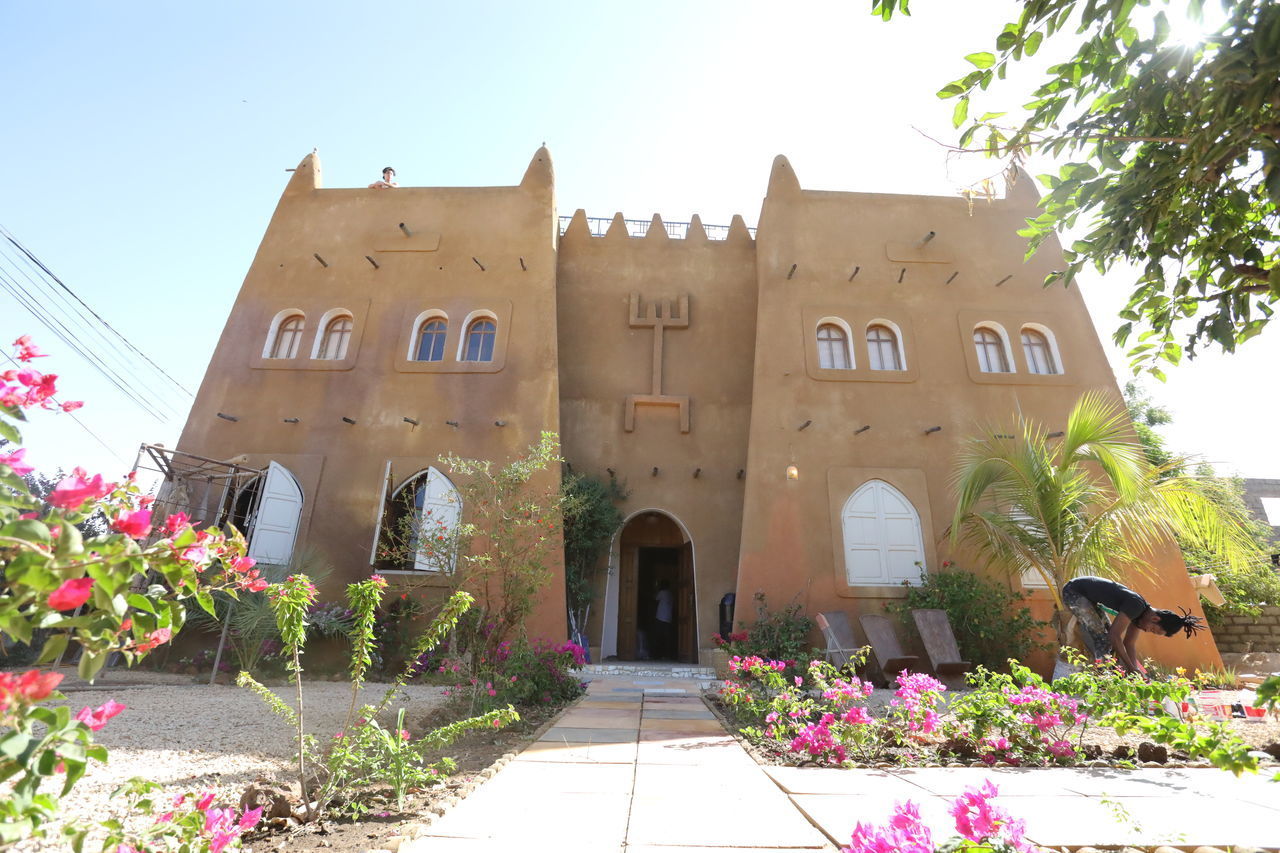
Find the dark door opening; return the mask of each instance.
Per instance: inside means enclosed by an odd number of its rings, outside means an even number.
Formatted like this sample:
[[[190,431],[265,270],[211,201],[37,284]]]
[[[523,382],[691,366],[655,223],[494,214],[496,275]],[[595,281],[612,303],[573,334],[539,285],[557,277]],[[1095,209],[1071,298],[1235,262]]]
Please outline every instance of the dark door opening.
[[[662,513],[650,512],[633,519],[623,531],[620,549],[620,590],[617,618],[617,655],[620,660],[647,660],[673,662],[695,662],[697,657],[695,599],[691,542],[685,542],[680,529],[671,518]]]

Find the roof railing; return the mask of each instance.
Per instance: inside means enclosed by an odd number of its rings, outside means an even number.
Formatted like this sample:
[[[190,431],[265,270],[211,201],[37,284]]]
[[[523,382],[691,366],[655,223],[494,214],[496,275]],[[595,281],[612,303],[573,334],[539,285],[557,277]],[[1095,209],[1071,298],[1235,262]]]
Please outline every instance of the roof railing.
[[[613,222],[613,218],[601,217],[585,217],[592,237],[604,237]],[[651,225],[652,220],[624,219],[628,234],[632,238],[646,236]],[[663,220],[663,224],[669,237],[673,239],[686,239],[690,222],[675,222]],[[703,224],[703,228],[709,240],[723,241],[727,239],[730,227],[726,225]],[[572,220],[573,216],[559,216],[560,234],[564,234]],[[747,230],[753,240],[756,235],[756,228],[749,226]]]

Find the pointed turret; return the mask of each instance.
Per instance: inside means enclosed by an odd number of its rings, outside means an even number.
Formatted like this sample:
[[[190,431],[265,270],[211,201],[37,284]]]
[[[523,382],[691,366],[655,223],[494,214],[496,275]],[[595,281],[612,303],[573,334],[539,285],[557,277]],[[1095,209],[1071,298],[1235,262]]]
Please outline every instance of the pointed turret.
[[[611,223],[605,234],[606,239],[619,239],[624,240],[629,239],[629,232],[622,212],[617,212],[613,218]]]
[[[580,208],[575,211],[561,239],[568,240],[590,239],[591,235],[590,229],[585,210]]]
[[[798,179],[787,158],[780,154],[774,159],[767,189],[767,196],[772,197],[799,193],[801,188]]]
[[[646,239],[661,242],[666,242],[669,238],[665,225],[660,215],[655,213],[652,218],[650,225],[646,233]]]
[[[547,148],[544,144],[535,153],[520,183],[521,188],[533,190],[540,189],[551,189],[554,185],[554,171],[551,156]]]
[[[694,213],[691,218],[686,235],[686,242],[705,243],[709,240],[699,214]]]
[[[317,151],[312,152],[305,156],[294,171],[284,191],[283,196],[290,196],[306,194],[323,186],[320,161]]]
[[[1015,165],[1006,174],[1005,198],[1009,203],[1032,210],[1039,208],[1040,195],[1037,189],[1035,179],[1024,169],[1019,165]]]
[[[727,243],[750,243],[752,239],[751,235],[741,215],[735,214],[732,218],[729,228],[726,240]]]

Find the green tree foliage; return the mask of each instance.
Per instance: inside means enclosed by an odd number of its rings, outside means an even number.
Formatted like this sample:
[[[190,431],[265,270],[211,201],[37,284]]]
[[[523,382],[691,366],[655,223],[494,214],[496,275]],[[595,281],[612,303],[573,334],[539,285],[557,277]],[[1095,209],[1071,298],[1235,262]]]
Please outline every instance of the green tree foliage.
[[[1226,602],[1222,607],[1206,606],[1211,620],[1223,613],[1257,614],[1261,605],[1280,603],[1280,577],[1268,556],[1280,549],[1274,541],[1271,527],[1251,516],[1244,502],[1244,484],[1241,478],[1217,475],[1212,466],[1203,463],[1195,467],[1194,477],[1200,481],[1206,498],[1219,506],[1225,514],[1239,519],[1244,532],[1256,547],[1258,555],[1244,564],[1233,564],[1229,558],[1180,535],[1178,539],[1186,565],[1193,574],[1211,573]],[[1149,395],[1135,383],[1129,382],[1124,389],[1126,405],[1137,435],[1149,462],[1172,475],[1181,475],[1189,463],[1167,449],[1164,437],[1154,430],[1173,421],[1167,410],[1153,403]]]
[[[1050,191],[1024,233],[1033,251],[1050,235],[1080,224],[1088,230],[1065,251],[1067,266],[1046,280],[1069,282],[1088,262],[1103,272],[1118,264],[1134,265],[1138,275],[1114,339],[1123,347],[1138,330],[1130,355],[1135,366],[1159,375],[1158,361],[1174,363],[1205,345],[1231,351],[1267,326],[1280,295],[1280,7],[1272,0],[1221,0],[1221,21],[1194,45],[1180,41],[1172,23],[1183,15],[1196,23],[1220,16],[1200,0],[1023,0],[1021,16],[998,32],[993,50],[968,54],[972,70],[940,89],[939,97],[956,100],[952,118],[957,128],[966,125],[957,147],[1020,163],[1031,150],[1067,161],[1057,174],[1041,177]],[[988,112],[970,121],[970,106],[1020,61],[1035,54],[1043,44],[1056,47],[1069,57],[1050,67],[1034,93],[1021,99],[1024,118],[1012,127],[999,122],[1006,112]],[[872,0],[872,11],[886,20],[908,12],[908,0]]]
[[[1074,406],[1061,439],[1051,440],[1043,426],[1025,418],[1015,427],[997,427],[967,440],[959,455],[953,481],[958,500],[950,535],[1011,573],[1037,572],[1049,586],[1055,601],[1054,621],[1060,647],[1068,642],[1060,588],[1076,575],[1145,572],[1154,551],[1178,535],[1224,557],[1232,567],[1241,567],[1257,559],[1258,553],[1241,522],[1208,496],[1203,483],[1193,477],[1173,476],[1147,462],[1142,446],[1132,439],[1126,414],[1097,392],[1086,393]]]
[[[562,505],[566,593],[570,624],[576,632],[585,629],[586,611],[593,598],[592,581],[601,557],[607,552],[613,535],[622,524],[623,518],[616,504],[626,498],[627,492],[611,477],[608,482],[574,472],[567,464],[562,471]]]

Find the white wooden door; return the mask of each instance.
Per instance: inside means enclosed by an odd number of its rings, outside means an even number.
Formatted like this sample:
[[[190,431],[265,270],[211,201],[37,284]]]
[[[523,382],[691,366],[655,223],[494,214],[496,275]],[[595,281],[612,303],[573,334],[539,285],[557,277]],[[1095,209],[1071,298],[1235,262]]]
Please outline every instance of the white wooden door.
[[[877,585],[896,584],[905,581],[918,585],[924,557],[923,541],[918,514],[908,499],[885,481],[873,480],[860,487],[847,501],[842,514],[847,582],[851,585]]]
[[[290,562],[294,548],[303,504],[303,494],[299,485],[288,469],[275,462],[270,462],[262,483],[258,509],[249,535],[248,556],[260,563],[284,565]]]

